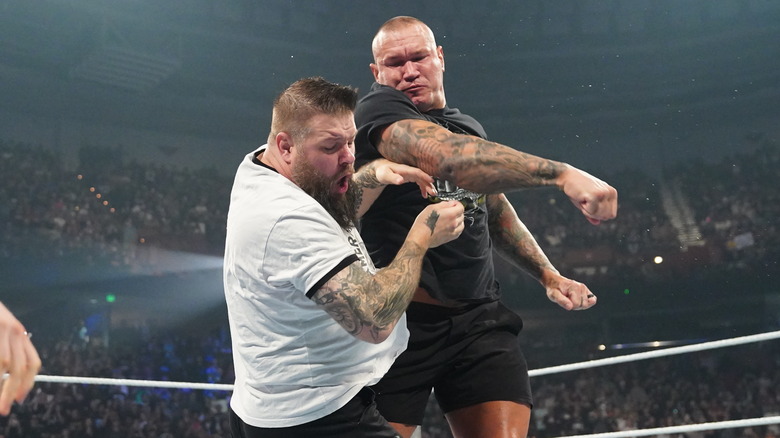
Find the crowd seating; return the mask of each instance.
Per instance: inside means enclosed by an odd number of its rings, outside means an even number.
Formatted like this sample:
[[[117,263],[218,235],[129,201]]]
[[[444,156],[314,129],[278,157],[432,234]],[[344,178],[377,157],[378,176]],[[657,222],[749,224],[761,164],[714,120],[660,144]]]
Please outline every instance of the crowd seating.
[[[713,268],[751,271],[756,261],[777,256],[779,236],[776,219],[780,204],[773,178],[777,175],[778,147],[770,143],[754,152],[737,154],[714,164],[693,162],[669,168],[662,182],[637,169],[602,176],[620,191],[619,219],[593,227],[581,217],[560,192],[542,189],[514,192],[509,195],[522,219],[560,270],[585,277],[625,275],[633,276],[679,275],[679,269]],[[0,141],[0,168],[5,180],[0,193],[1,259],[30,255],[47,258],[66,255],[75,248],[86,248],[121,263],[132,264],[139,245],[155,245],[171,249],[221,255],[224,241],[225,221],[232,178],[208,168],[193,170],[158,164],[124,163],[119,153],[95,152],[101,148],[85,147],[82,151],[84,165],[75,170],[63,169],[53,152],[41,146]],[[683,188],[702,233],[701,249],[683,247],[663,207],[660,188],[664,184]],[[667,270],[650,271],[645,267],[655,255],[662,255],[672,261]],[[705,256],[706,262],[692,266],[688,259]],[[29,244],[43,238],[45,245]]]
[[[777,340],[760,343],[537,377],[532,379],[535,407],[529,436],[537,438],[629,430],[780,415],[780,345]],[[227,437],[227,393],[220,391],[186,390],[115,386],[39,383],[24,403],[15,407],[9,417],[0,417],[0,438],[124,437],[177,438]],[[208,335],[189,336],[142,325],[116,329],[110,348],[98,338],[85,343],[77,336],[38,345],[44,364],[42,372],[66,375],[223,383],[232,383],[229,336],[222,329]],[[700,438],[776,438],[780,431],[776,425],[695,433]],[[423,430],[423,438],[451,438],[444,419],[431,401]]]
[[[15,406],[9,417],[0,417],[0,438],[183,438],[228,437],[227,392],[122,386],[48,383],[38,383],[23,404]],[[43,362],[42,374],[100,377],[122,379],[163,380],[220,383],[233,383],[229,336],[223,331],[208,335],[190,336],[140,324],[112,330],[112,341],[109,346],[100,337],[92,336],[88,342],[77,336],[68,336],[36,343]]]
[[[636,169],[602,176],[620,191],[620,219],[595,227],[588,225],[561,194],[550,190],[529,190],[509,195],[519,214],[559,269],[596,282],[628,277],[649,282],[685,277],[737,275],[766,279],[775,275],[778,259],[778,191],[776,187],[780,157],[777,146],[768,142],[761,147],[727,157],[716,163],[692,162],[668,168],[660,181]],[[0,263],[11,263],[21,258],[45,261],[81,254],[132,269],[145,262],[139,249],[146,245],[221,256],[232,175],[221,175],[210,169],[183,169],[167,165],[126,162],[110,149],[84,147],[80,169],[65,169],[52,151],[43,146],[0,140],[0,228]],[[530,436],[541,437],[770,415],[779,411],[780,349],[775,342],[751,347],[604,368],[536,379],[532,382],[537,402]],[[227,437],[224,410],[228,393],[82,385],[38,384],[23,405],[15,407],[11,416],[0,418],[0,437]],[[232,383],[229,344],[224,329],[216,335],[189,337],[148,327],[113,329],[110,346],[94,335],[91,342],[80,342],[72,336],[35,337],[44,361],[43,373],[53,374]],[[662,185],[679,187],[690,205],[703,238],[700,248],[682,248],[662,202]],[[698,434],[723,438],[777,436],[775,426]],[[450,437],[442,417],[431,404],[423,436],[430,438]],[[667,269],[647,269],[650,259],[659,253],[672,262]]]
[[[779,341],[769,341],[762,343],[647,360],[532,378],[535,405],[528,437],[542,438],[601,433],[747,419],[780,415],[780,350]],[[775,438],[780,435],[780,425],[769,425],[697,432],[675,435],[675,437],[718,438]],[[452,438],[451,434],[440,412],[430,403],[422,438]]]

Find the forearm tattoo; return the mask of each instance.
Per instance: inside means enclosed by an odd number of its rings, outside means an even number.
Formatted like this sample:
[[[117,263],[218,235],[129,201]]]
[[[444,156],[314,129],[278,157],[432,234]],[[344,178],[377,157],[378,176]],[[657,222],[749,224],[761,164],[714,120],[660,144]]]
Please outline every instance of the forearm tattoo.
[[[480,193],[500,193],[512,190],[553,184],[555,179],[566,169],[565,164],[531,155],[475,136],[460,134],[454,134],[439,126],[428,122],[416,120],[403,120],[393,124],[384,135],[380,146],[382,154],[389,160],[417,167],[434,176],[451,182],[466,189]]]
[[[516,265],[539,280],[544,270],[552,270],[557,272],[531,233],[520,220],[506,198],[502,195],[488,196],[489,219],[488,224],[491,237],[494,247],[497,251]]]
[[[381,183],[376,176],[376,165],[373,161],[364,166],[357,172],[353,175],[353,182],[361,189],[370,189],[382,187],[384,184]]]
[[[417,286],[421,268],[421,256],[426,251],[417,244],[407,242],[401,249],[391,264],[373,275],[363,270],[359,263],[354,263],[336,275],[314,294],[313,299],[315,303],[321,306],[346,330],[354,336],[367,337],[376,341],[387,335],[406,309]]]
[[[376,176],[376,164],[371,162],[362,167],[360,170],[353,175],[352,183],[358,190],[355,191],[355,196],[354,203],[356,211],[359,211],[364,199],[364,191],[367,189],[373,189],[385,186],[378,179]]]

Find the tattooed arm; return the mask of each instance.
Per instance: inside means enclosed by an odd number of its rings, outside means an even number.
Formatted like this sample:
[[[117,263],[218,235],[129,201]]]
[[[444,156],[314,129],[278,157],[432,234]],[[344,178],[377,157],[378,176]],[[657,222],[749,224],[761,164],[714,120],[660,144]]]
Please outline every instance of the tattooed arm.
[[[595,224],[615,217],[617,212],[617,191],[609,185],[587,173],[567,164],[531,155],[497,143],[474,136],[453,133],[446,129],[428,121],[407,119],[395,122],[384,128],[378,136],[377,149],[387,159],[419,168],[429,174],[448,181],[466,189],[479,193],[495,194],[525,188],[555,185],[564,192],[589,221]]]
[[[503,194],[487,196],[487,207],[489,211],[489,232],[496,251],[504,258],[517,267],[528,273],[545,287],[548,298],[567,310],[584,310],[596,304],[596,296],[583,284],[562,276],[549,260],[528,229],[520,220],[511,204]]]
[[[445,243],[459,236],[463,229],[463,207],[457,200],[430,205],[421,212],[412,226],[403,245],[393,261],[386,267],[372,274],[363,270],[359,262],[353,263],[332,277],[311,298],[326,311],[346,330],[355,337],[368,342],[377,343],[384,341],[390,334],[411,300],[417,287],[421,273],[423,256],[428,249]]]
[[[517,267],[521,268],[538,281],[542,282],[542,279],[546,272],[558,273],[534,238],[532,234],[518,217],[512,205],[503,194],[487,196],[487,204],[489,221],[488,225],[491,239],[494,244],[494,249],[507,260]]]
[[[420,188],[423,197],[436,194],[433,185],[433,178],[419,169],[402,164],[398,164],[384,159],[378,159],[365,164],[353,177],[353,183],[360,189],[356,204],[357,216],[361,218],[381,193],[385,186],[391,184],[396,185],[409,182],[417,183]]]

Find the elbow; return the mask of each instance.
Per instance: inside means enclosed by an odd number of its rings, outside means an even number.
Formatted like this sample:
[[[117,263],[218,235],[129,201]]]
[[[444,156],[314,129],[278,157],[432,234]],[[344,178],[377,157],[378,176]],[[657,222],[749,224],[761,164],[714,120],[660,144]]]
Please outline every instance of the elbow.
[[[379,344],[387,340],[392,332],[395,325],[394,323],[392,326],[380,329],[375,327],[366,327],[359,333],[355,334],[355,337],[362,341],[367,342],[373,344]]]
[[[467,160],[456,158],[448,158],[443,160],[439,163],[436,175],[441,179],[452,183],[458,185],[463,178],[463,172],[468,166]]]
[[[377,338],[370,336],[358,336],[358,338],[362,341],[367,342],[371,344],[379,344],[383,342],[387,339],[388,336],[377,337]]]

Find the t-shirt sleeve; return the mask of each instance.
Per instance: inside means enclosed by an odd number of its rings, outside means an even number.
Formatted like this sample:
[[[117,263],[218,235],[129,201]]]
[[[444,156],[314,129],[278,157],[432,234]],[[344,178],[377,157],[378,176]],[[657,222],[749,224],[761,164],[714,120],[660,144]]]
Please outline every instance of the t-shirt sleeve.
[[[312,206],[305,206],[283,215],[277,222],[269,236],[267,254],[265,258],[264,268],[270,285],[276,285],[281,289],[290,284],[297,290],[303,291],[309,298],[327,281],[343,269],[358,260],[354,250],[349,244],[342,230],[323,211]]]
[[[387,86],[374,84],[370,93],[365,96],[358,104],[355,111],[355,118],[358,131],[356,138],[356,168],[366,163],[382,156],[372,141],[381,129],[397,121],[408,119],[426,120],[404,93]]]

